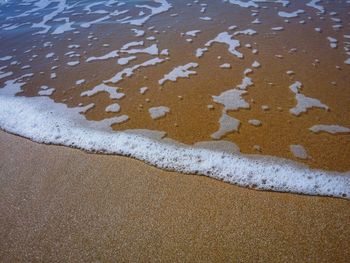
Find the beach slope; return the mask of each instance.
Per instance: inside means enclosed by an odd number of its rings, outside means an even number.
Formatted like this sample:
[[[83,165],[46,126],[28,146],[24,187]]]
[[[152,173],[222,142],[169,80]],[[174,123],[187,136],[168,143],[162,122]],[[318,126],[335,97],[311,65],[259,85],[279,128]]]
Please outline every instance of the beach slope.
[[[334,262],[346,262],[350,257],[350,201],[341,199],[305,196],[293,194],[265,192],[242,188],[205,177],[163,171],[126,157],[89,154],[82,151],[65,147],[38,144],[0,131],[0,262],[75,262],[79,261],[146,262]]]

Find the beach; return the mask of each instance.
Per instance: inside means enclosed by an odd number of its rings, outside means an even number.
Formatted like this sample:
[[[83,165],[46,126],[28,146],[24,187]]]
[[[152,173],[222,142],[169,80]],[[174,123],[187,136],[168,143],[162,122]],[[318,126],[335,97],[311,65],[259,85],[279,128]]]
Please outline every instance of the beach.
[[[185,0],[105,0],[101,1],[83,0],[0,0],[0,262],[350,262],[350,1],[298,0]]]
[[[1,162],[0,185],[0,262],[7,262],[156,262],[347,262],[350,256],[349,246],[350,242],[350,201],[337,198],[320,197],[252,190],[235,186],[202,176],[188,175],[163,171],[136,160],[125,157],[93,154],[66,147],[40,144],[0,131]]]

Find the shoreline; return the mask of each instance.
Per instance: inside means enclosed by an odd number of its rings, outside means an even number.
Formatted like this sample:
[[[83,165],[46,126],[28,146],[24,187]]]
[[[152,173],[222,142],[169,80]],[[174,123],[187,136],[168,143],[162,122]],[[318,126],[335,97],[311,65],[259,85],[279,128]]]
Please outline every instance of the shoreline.
[[[39,144],[23,138],[0,131],[1,161],[0,208],[2,213],[0,256],[0,261],[91,261],[95,260],[142,261],[222,261],[232,260],[253,261],[259,260],[278,261],[290,261],[345,262],[350,256],[347,246],[350,241],[350,228],[347,223],[350,216],[350,202],[339,198],[320,197],[246,189],[203,176],[189,175],[164,171],[127,157],[93,154],[66,147]]]

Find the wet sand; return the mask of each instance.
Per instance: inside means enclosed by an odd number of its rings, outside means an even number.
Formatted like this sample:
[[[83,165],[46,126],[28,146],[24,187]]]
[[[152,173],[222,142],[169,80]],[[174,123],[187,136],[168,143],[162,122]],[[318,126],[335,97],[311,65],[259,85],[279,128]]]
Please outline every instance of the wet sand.
[[[166,172],[129,158],[91,154],[65,147],[38,144],[16,136],[0,132],[0,258],[0,262],[74,262],[80,261],[125,262],[294,262],[346,262],[350,257],[350,201],[340,199],[258,191],[241,188],[205,177]]]

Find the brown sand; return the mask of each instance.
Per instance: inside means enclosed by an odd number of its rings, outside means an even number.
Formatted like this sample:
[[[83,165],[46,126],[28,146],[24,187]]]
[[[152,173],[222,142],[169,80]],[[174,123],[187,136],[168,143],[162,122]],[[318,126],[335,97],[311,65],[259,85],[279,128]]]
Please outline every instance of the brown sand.
[[[350,201],[339,199],[257,191],[241,188],[208,178],[162,171],[138,161],[123,157],[91,154],[64,147],[42,145],[0,131],[0,215],[0,262],[74,262],[78,261],[127,262],[259,262],[346,262],[350,257]]]

